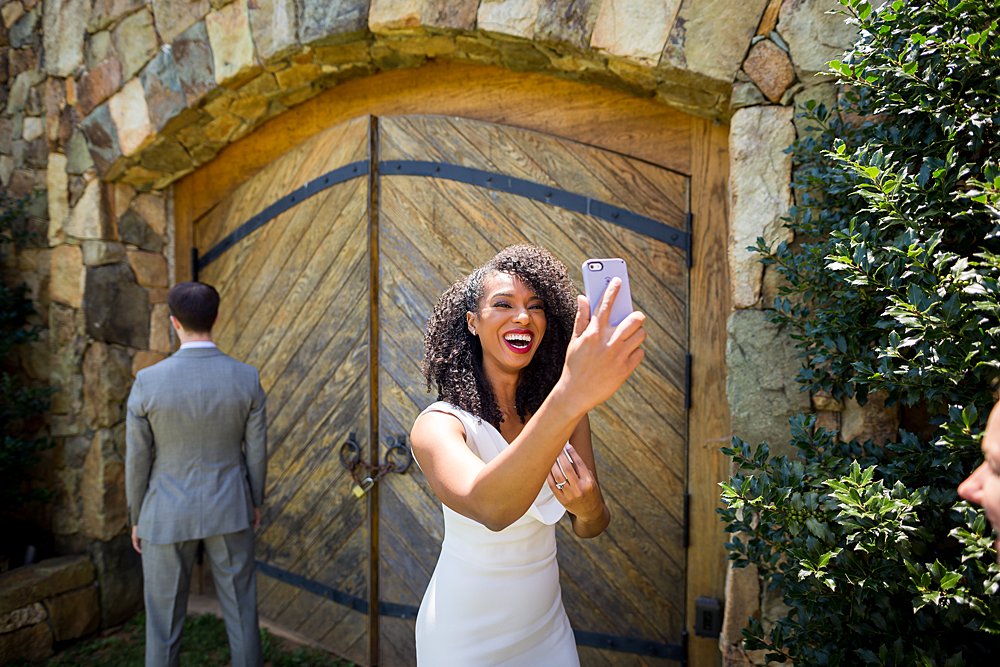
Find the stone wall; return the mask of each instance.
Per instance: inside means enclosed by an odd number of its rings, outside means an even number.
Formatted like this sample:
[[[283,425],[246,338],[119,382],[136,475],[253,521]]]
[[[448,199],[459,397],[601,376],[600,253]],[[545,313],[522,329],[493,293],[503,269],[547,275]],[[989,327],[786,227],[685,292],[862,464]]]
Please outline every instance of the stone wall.
[[[101,178],[127,183],[141,189],[161,188],[213,157],[225,146],[268,119],[345,80],[399,67],[416,67],[431,60],[458,60],[540,72],[623,88],[707,117],[727,118],[732,82],[767,0],[734,3],[727,0],[560,0],[339,0],[245,0],[181,3],[164,0],[147,3],[98,1],[90,11],[85,30],[61,32],[45,48],[59,52],[46,74],[66,82],[68,104],[75,97],[74,112],[89,143]],[[63,2],[63,11],[75,3],[86,17],[87,2]]]
[[[53,646],[94,633],[98,629],[100,621],[99,593],[95,569],[87,556],[68,556],[49,560],[0,574],[0,665],[20,660],[42,660],[53,655]]]
[[[840,6],[833,0],[771,0],[734,81],[731,98],[730,141],[730,268],[734,309],[728,321],[727,384],[733,433],[750,443],[768,442],[777,454],[791,454],[788,419],[797,412],[816,412],[819,426],[839,432],[841,438],[886,440],[894,435],[900,422],[897,408],[886,408],[882,399],[874,395],[865,406],[801,392],[795,378],[801,362],[786,333],[770,321],[767,311],[774,302],[779,276],[759,263],[750,249],[761,236],[770,244],[795,240],[781,220],[793,203],[791,155],[784,150],[807,130],[796,116],[807,101],[814,100],[834,109],[843,91],[824,73],[828,61],[837,59],[852,45],[857,33],[840,14],[828,12]],[[754,567],[728,570],[726,582],[726,613],[720,644],[726,666],[762,664],[764,652],[748,653],[741,648],[741,632],[749,615],[761,618],[765,626],[786,612],[778,592],[765,590]]]
[[[837,100],[838,89],[819,73],[853,41],[853,30],[828,11],[839,6],[836,0],[198,0],[4,0],[0,8],[0,180],[11,194],[32,196],[37,242],[4,255],[5,270],[27,280],[46,333],[22,358],[26,372],[57,387],[49,427],[56,444],[46,469],[57,495],[49,525],[64,552],[90,552],[101,582],[103,623],[112,623],[138,604],[137,561],[128,546],[122,479],[124,401],[135,372],[167,355],[173,347],[164,300],[174,275],[170,184],[267,120],[348,79],[444,59],[489,64],[612,86],[730,125],[730,267],[734,311],[729,320],[728,385],[734,432],[749,440],[787,441],[787,416],[811,405],[792,380],[798,363],[785,337],[765,317],[776,282],[746,249],[760,235],[771,241],[788,238],[780,219],[792,202],[790,156],[783,151],[796,137],[795,107],[808,99]],[[738,595],[731,590],[724,648],[736,661],[739,619],[760,609],[759,593]],[[813,397],[830,424],[853,409]]]

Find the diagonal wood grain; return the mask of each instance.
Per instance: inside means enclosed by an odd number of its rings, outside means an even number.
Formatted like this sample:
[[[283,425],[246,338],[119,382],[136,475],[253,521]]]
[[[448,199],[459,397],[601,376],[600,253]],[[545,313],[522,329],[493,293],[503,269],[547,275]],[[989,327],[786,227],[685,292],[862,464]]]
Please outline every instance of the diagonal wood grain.
[[[312,141],[293,148],[243,184],[196,222],[194,233],[195,245],[202,255],[251,217],[290,192],[325,173],[348,163],[367,159],[369,121],[367,117],[360,117],[328,129],[314,137]]]
[[[567,524],[558,530],[565,604],[578,629],[680,644],[684,623],[686,552],[683,545],[683,512],[686,483],[686,414],[683,391],[687,340],[687,267],[684,252],[603,221],[512,195],[440,179],[384,175],[380,180],[380,381],[382,422],[395,428],[408,424],[434,397],[426,394],[420,370],[423,328],[438,296],[446,287],[508,243],[533,242],[549,248],[569,266],[574,279],[580,263],[598,248],[633,260],[633,297],[650,319],[645,365],[612,400],[591,414],[600,479],[614,518],[608,532],[593,541],[578,541]],[[553,185],[656,217],[678,228],[687,229],[688,179],[639,161],[525,131],[449,118],[405,117],[380,121],[380,158],[437,160],[477,167]],[[436,554],[438,521],[427,515],[436,502],[417,469],[403,478],[388,476],[383,482],[384,510],[380,516],[381,541],[388,548],[380,572],[383,595],[410,596],[422,587],[410,580],[425,571],[411,562]],[[581,652],[586,664],[638,664],[636,657],[590,649]]]

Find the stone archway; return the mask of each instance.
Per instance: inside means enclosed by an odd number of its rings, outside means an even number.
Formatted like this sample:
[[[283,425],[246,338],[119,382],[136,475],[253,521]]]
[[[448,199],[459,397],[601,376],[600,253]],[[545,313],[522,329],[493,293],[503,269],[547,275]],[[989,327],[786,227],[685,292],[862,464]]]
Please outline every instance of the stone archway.
[[[722,324],[727,308],[725,199],[727,154],[725,127],[622,92],[555,79],[545,75],[520,74],[497,68],[454,64],[426,66],[417,70],[388,72],[345,84],[338,90],[330,91],[273,120],[221,152],[215,160],[177,182],[174,188],[178,276],[189,276],[188,256],[183,249],[196,244],[191,224],[201,217],[215,215],[216,205],[257,170],[296,146],[305,145],[328,128],[366,113],[390,118],[409,113],[458,115],[567,137],[671,169],[691,178],[690,202],[693,219],[691,286],[692,405],[689,420],[690,553],[697,553],[686,576],[686,618],[693,623],[696,596],[722,597],[724,571],[723,542],[714,511],[717,502],[716,483],[724,477],[726,467],[716,443],[727,438],[726,414],[718,409],[723,400],[724,376],[716,370],[722,365],[725,341]],[[719,652],[715,639],[695,637],[689,624],[689,655],[693,661],[708,660]],[[405,79],[408,84],[404,91],[396,83]]]
[[[171,16],[167,4],[99,3],[87,19],[84,43],[74,42],[70,16],[86,17],[87,8],[71,0],[50,17],[46,38],[51,58],[49,109],[55,148],[48,158],[51,257],[56,344],[79,353],[62,355],[59,375],[70,380],[58,403],[61,434],[88,434],[97,428],[109,442],[121,436],[116,409],[97,422],[74,408],[80,403],[120,403],[121,383],[107,378],[125,376],[167,355],[172,347],[165,321],[165,287],[188,275],[183,228],[173,227],[174,208],[195,205],[199,187],[173,198],[170,184],[221,154],[241,151],[239,139],[275,127],[288,132],[275,145],[304,136],[311,126],[301,123],[357,85],[357,100],[372,95],[365,82],[383,82],[410,90],[424,72],[440,82],[451,76],[450,103],[466,82],[460,62],[500,65],[479,68],[479,99],[465,98],[468,107],[503,109],[512,72],[527,70],[551,75],[515,75],[524,98],[535,97],[527,124],[546,129],[544,118],[553,105],[577,116],[573,136],[589,141],[582,129],[627,138],[632,146],[609,146],[654,162],[670,159],[641,121],[630,130],[623,119],[674,114],[673,124],[705,148],[680,169],[711,172],[715,185],[700,199],[709,236],[725,229],[725,209],[708,203],[724,197],[725,131],[663,106],[665,100],[709,118],[722,118],[727,114],[728,80],[741,61],[743,47],[723,48],[724,57],[686,46],[684,34],[668,40],[678,21],[689,21],[692,45],[707,42],[704,22],[712,7],[682,9],[679,2],[652,23],[639,11],[615,16],[595,1],[566,7],[547,2],[360,3],[267,2],[193,3],[191,15]],[[121,496],[86,494],[82,515],[97,517],[83,534],[103,540],[124,533]],[[95,334],[94,320],[121,307],[135,313],[137,336],[125,341]],[[733,16],[734,46],[746,41],[752,33],[765,0],[755,0]],[[120,451],[93,444],[97,486],[120,466]],[[699,355],[693,375],[711,380],[705,386],[722,387],[708,369],[721,363],[721,337],[715,335],[713,356]],[[251,152],[235,174],[210,181],[201,192],[237,184],[263,153]],[[724,265],[719,236],[697,250],[713,257],[711,265]],[[712,271],[706,289],[724,294],[724,272]],[[719,572],[698,589],[722,596]],[[607,94],[615,98],[599,124],[593,114]],[[83,356],[116,360],[109,370],[98,364],[79,365]],[[710,506],[699,518],[708,534],[716,528]],[[715,482],[719,465],[708,464],[695,470]],[[143,297],[110,307],[125,291]],[[115,273],[121,281],[95,281],[95,276]],[[644,34],[635,52],[627,35]],[[67,505],[77,505],[75,490],[67,488]],[[77,535],[80,525],[70,523],[62,529]],[[114,547],[127,558],[126,543]],[[565,123],[566,114],[550,122]]]
[[[90,551],[100,576],[104,626],[120,622],[135,607],[128,578],[137,566],[125,539],[124,498],[117,485],[123,447],[121,404],[129,375],[169,353],[173,346],[164,321],[166,286],[186,273],[187,258],[173,253],[182,243],[174,212],[197,201],[198,190],[216,185],[191,175],[190,188],[170,185],[187,174],[208,174],[218,155],[240,155],[242,138],[308,130],[292,120],[322,116],[322,105],[345,97],[372,95],[371,81],[406,87],[424,75],[470,65],[491,66],[495,82],[515,72],[541,74],[554,85],[574,80],[583,92],[550,99],[565,110],[587,110],[601,94],[619,95],[645,109],[681,109],[698,119],[688,131],[704,149],[690,164],[692,178],[712,183],[691,206],[716,222],[695,225],[693,277],[720,308],[737,307],[732,320],[756,320],[769,288],[760,266],[743,249],[745,238],[774,233],[791,166],[781,152],[794,134],[791,106],[808,96],[836,100],[834,84],[813,85],[810,77],[852,39],[836,17],[827,15],[836,0],[668,0],[585,0],[570,3],[553,0],[337,0],[196,0],[187,4],[163,0],[59,0],[40,2],[6,2],[0,32],[5,109],[0,114],[0,180],[15,194],[35,194],[34,214],[42,240],[18,251],[13,268],[25,277],[47,333],[22,360],[29,374],[57,386],[48,430],[57,443],[50,480],[57,497],[49,524],[63,552]],[[693,411],[702,410],[704,466],[692,470],[708,488],[725,470],[712,454],[728,436],[722,360],[710,367],[695,357],[693,383],[710,389],[712,403],[694,402]],[[765,187],[777,193],[763,212],[746,196],[762,166],[775,177]],[[692,507],[693,540],[714,539],[719,527],[712,512]],[[701,322],[705,343],[718,349],[727,337],[718,317]],[[693,655],[718,656],[714,640],[692,637]],[[652,150],[638,126],[610,131]],[[701,266],[730,266],[731,286],[723,272],[696,276]],[[112,314],[123,308],[132,314],[121,328]],[[721,597],[721,585],[709,577],[703,583]],[[731,195],[737,200],[730,220],[725,209]],[[545,114],[536,109],[530,121],[543,122]]]
[[[521,0],[441,2],[344,1],[332,4],[299,0],[269,0],[251,3],[241,0],[210,9],[193,4],[191,16],[167,16],[156,2],[151,11],[128,14],[112,32],[129,57],[99,60],[77,80],[78,112],[100,177],[143,189],[160,188],[211,159],[221,148],[252,131],[257,126],[325,90],[357,77],[391,70],[418,67],[433,61],[454,61],[498,65],[510,70],[538,72],[618,88],[709,118],[722,119],[728,115],[731,84],[767,0],[754,0],[724,9],[725,21],[718,21],[717,3],[580,2],[570,4]],[[112,18],[101,14],[91,21]]]

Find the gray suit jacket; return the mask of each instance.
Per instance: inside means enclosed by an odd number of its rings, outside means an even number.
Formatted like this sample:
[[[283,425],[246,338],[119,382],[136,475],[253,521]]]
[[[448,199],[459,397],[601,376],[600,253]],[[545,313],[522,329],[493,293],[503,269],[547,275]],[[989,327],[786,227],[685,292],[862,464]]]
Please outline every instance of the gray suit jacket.
[[[266,466],[266,428],[265,395],[256,369],[231,358],[215,348],[187,348],[138,373],[128,400],[126,438],[126,492],[130,518],[140,538],[156,545],[198,539],[243,530],[252,525],[253,509],[263,504]]]

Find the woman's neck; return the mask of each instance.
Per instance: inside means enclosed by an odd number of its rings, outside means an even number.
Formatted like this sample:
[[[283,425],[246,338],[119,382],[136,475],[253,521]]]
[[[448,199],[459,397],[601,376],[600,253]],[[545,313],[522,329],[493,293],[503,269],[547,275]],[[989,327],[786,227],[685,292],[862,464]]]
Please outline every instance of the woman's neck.
[[[500,369],[486,365],[484,369],[485,377],[491,388],[500,411],[506,417],[517,417],[516,402],[516,392],[521,372],[505,372]]]

